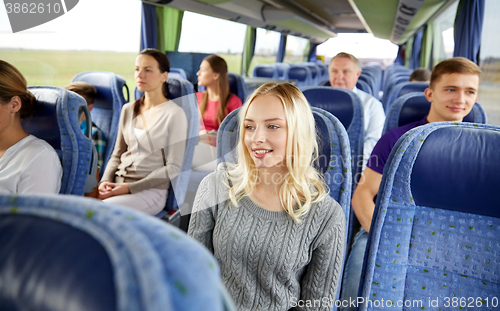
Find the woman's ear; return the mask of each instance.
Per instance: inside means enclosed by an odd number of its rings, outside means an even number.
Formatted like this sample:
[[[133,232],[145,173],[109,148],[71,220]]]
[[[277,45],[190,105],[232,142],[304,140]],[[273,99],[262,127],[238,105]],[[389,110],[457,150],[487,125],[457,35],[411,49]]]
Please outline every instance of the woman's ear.
[[[218,80],[220,76],[220,73],[215,73],[214,71],[213,75],[213,79],[216,80]]]
[[[165,78],[161,80],[164,82],[166,82],[168,77],[168,72],[166,71],[163,73],[162,74],[164,77]]]
[[[10,99],[12,100],[8,103],[11,105],[11,112],[16,113],[20,110],[22,106],[22,102],[19,96],[14,96]]]

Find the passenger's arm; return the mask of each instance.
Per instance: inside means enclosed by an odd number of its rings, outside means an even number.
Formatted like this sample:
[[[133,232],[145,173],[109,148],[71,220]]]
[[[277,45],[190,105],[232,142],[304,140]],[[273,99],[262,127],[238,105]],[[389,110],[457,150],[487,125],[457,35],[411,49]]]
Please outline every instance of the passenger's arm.
[[[371,224],[373,214],[375,206],[373,199],[377,195],[382,178],[382,174],[376,172],[368,167],[367,167],[363,173],[354,193],[352,199],[352,207],[355,214],[360,223],[366,231],[369,232]]]
[[[321,300],[321,307],[316,306],[313,308],[304,308],[310,310],[332,310],[331,303],[335,301],[336,294],[340,285],[340,276],[342,272],[345,244],[345,217],[339,204],[332,200],[335,205],[335,212],[326,222],[311,248],[313,250],[310,263],[308,264],[305,272],[301,280],[301,285],[300,300],[305,301],[314,301]]]
[[[368,126],[365,132],[363,151],[363,169],[364,169],[374,147],[378,141],[381,137],[386,117],[382,105],[379,101],[374,98],[371,98],[369,104],[369,115]]]
[[[162,165],[140,180],[128,183],[128,188],[132,194],[148,189],[154,188],[161,189],[168,189],[171,181],[173,179],[180,173],[184,158],[187,139],[188,122],[185,114],[181,108],[175,115],[170,116],[166,122],[168,121],[166,135],[164,135],[166,141],[163,150],[166,160],[166,167]],[[157,150],[158,153],[161,154],[161,150]],[[169,104],[176,105],[173,102]]]
[[[115,178],[115,174],[120,163],[122,154],[126,151],[128,147],[125,141],[123,133],[125,125],[125,118],[127,118],[127,112],[126,114],[127,107],[124,106],[122,109],[119,122],[119,127],[113,152],[106,166],[106,169],[103,174],[101,181],[108,181],[113,182]]]

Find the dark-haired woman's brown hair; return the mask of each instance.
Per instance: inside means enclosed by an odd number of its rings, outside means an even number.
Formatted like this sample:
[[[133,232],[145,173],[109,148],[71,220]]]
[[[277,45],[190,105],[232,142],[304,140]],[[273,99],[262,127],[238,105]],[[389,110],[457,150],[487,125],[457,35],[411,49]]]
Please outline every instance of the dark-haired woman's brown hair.
[[[19,70],[9,63],[8,63],[0,59],[0,104],[8,104],[14,96],[18,96],[21,100],[21,109],[17,112],[21,119],[27,118],[33,113],[34,109],[35,98],[33,94],[27,90],[27,84],[26,80]]]
[[[224,59],[216,55],[210,55],[203,59],[208,62],[213,72],[218,73],[219,75],[218,83],[219,95],[219,105],[218,112],[216,118],[217,124],[221,124],[226,115],[227,104],[232,94],[229,89],[229,82],[228,75],[227,64]],[[200,110],[202,116],[207,107],[208,99],[208,91],[204,90],[200,105]]]
[[[152,57],[157,61],[159,69],[161,73],[168,72],[170,71],[170,64],[168,59],[166,55],[158,50],[150,48],[148,48],[141,51],[138,55],[148,55]],[[145,97],[145,93],[141,98],[137,99],[134,103],[134,117],[139,115],[141,105],[144,103]],[[162,92],[166,99],[167,98],[168,90],[168,85],[166,80],[162,87]]]

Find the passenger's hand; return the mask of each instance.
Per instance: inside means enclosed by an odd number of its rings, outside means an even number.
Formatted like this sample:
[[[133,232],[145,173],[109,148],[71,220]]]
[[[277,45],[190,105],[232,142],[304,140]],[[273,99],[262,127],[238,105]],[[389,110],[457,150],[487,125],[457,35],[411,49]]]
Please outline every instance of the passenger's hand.
[[[102,200],[106,199],[110,197],[119,195],[128,194],[130,193],[130,191],[127,183],[115,183],[104,181],[106,182],[102,182],[99,186],[99,194],[98,198]]]

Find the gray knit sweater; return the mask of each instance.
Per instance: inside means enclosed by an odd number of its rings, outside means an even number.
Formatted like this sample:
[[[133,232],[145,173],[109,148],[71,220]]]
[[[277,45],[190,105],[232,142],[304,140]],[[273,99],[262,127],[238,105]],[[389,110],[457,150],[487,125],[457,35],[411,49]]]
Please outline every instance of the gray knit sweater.
[[[285,211],[275,212],[264,209],[255,204],[248,196],[239,201],[239,206],[229,205],[228,184],[225,171],[218,171],[207,176],[199,186],[190,223],[188,234],[206,246],[214,255],[218,261],[221,269],[221,277],[238,310],[288,310],[298,306],[311,305],[311,310],[331,310],[335,299],[341,273],[344,247],[345,225],[343,212],[338,203],[329,196],[320,202],[312,206],[310,211],[302,218],[302,223],[296,223]]]

